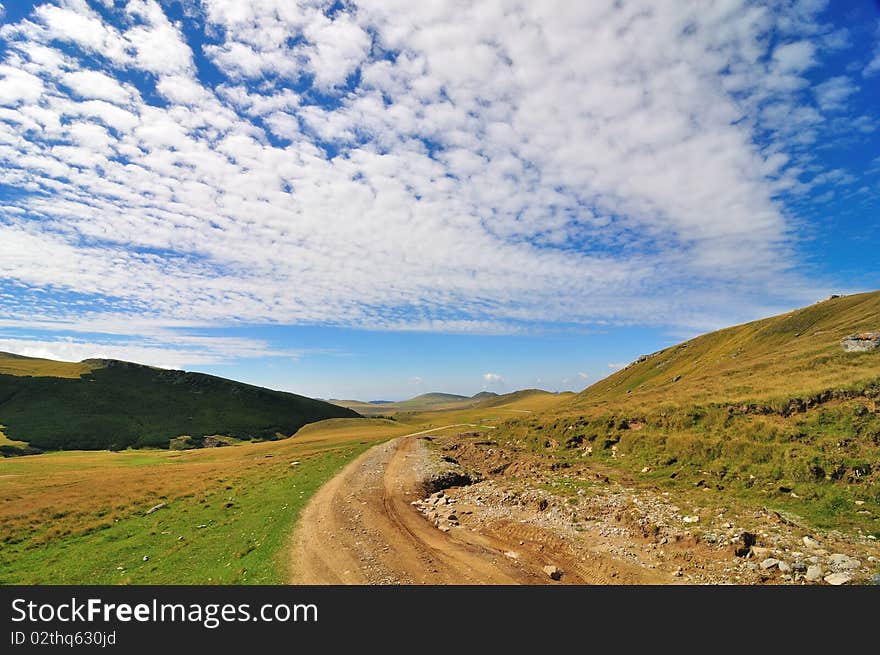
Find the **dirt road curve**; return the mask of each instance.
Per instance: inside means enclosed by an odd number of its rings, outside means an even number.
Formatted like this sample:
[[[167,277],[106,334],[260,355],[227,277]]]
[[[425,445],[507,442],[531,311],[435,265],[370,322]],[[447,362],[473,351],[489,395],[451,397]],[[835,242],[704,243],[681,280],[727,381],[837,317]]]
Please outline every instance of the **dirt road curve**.
[[[474,526],[463,525],[445,534],[436,528],[410,504],[423,495],[425,444],[411,434],[372,448],[342,470],[313,497],[299,521],[291,554],[292,583],[298,584],[543,584],[552,582],[542,568],[550,563],[564,569],[563,583],[656,583],[653,572],[593,553],[575,552],[563,539],[526,524],[503,522]]]

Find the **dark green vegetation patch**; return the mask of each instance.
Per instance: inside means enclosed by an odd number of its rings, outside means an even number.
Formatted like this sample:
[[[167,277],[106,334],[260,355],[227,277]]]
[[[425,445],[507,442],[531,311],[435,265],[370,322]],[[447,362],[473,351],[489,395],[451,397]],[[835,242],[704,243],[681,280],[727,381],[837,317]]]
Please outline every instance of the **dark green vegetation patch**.
[[[203,374],[161,369],[109,360],[104,366],[75,379],[51,377],[28,377],[0,374],[0,421],[8,438],[27,442],[33,447],[48,450],[95,449],[153,446],[167,447],[170,439],[182,435],[224,435],[244,439],[271,439],[292,434],[305,424],[329,418],[351,418],[360,416],[352,410],[293,394],[265,389]]]

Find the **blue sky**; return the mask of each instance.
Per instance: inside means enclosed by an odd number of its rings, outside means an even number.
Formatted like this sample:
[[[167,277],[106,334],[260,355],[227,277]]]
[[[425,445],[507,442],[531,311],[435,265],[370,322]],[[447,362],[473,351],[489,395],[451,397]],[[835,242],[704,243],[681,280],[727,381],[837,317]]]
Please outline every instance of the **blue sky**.
[[[702,332],[809,304],[830,294],[880,289],[878,198],[880,190],[880,9],[876,2],[560,2],[554,3],[235,0],[65,0],[0,2],[0,350],[72,360],[102,356],[204,371],[318,397],[401,398],[436,390],[465,393],[523,388],[581,389],[638,356]]]

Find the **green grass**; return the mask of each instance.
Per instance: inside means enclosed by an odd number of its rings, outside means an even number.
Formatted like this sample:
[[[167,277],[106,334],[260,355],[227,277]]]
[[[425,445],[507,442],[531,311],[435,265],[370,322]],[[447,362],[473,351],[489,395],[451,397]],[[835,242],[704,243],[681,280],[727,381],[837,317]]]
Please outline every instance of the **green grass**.
[[[152,446],[166,447],[170,439],[182,435],[197,437],[219,434],[245,439],[271,439],[292,434],[305,424],[329,418],[357,417],[356,413],[348,409],[293,394],[269,390],[203,374],[165,370],[121,362],[104,362],[104,368],[95,368],[80,378],[28,377],[0,374],[0,420],[8,437],[45,450],[98,449]]]
[[[203,492],[169,499],[168,507],[145,516],[143,503],[125,517],[98,522],[78,534],[63,535],[40,544],[39,529],[19,541],[10,535],[0,549],[0,584],[275,584],[287,581],[288,543],[294,523],[311,495],[341,467],[368,447],[365,443],[353,442],[302,457],[298,466],[291,466],[287,457],[274,457],[269,465],[243,478],[221,478]],[[171,463],[162,454],[133,457],[126,464],[137,468]]]
[[[509,443],[517,441],[532,451],[561,460],[581,460],[585,457],[626,471],[641,480],[677,490],[692,488],[696,483],[760,506],[776,506],[799,515],[818,527],[859,528],[871,534],[880,528],[880,415],[870,410],[863,399],[832,400],[795,414],[756,414],[731,412],[732,406],[664,405],[635,419],[618,414],[549,419],[546,415],[509,421],[497,434]],[[645,475],[640,471],[647,466],[651,470]]]

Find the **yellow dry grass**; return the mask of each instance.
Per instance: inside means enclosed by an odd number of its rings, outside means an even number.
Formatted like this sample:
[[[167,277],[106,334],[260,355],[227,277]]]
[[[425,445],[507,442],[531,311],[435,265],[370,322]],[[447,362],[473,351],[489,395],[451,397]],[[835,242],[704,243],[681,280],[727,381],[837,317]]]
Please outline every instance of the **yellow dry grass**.
[[[8,446],[23,447],[27,446],[27,443],[23,441],[19,441],[10,439],[3,433],[2,428],[4,426],[0,426],[0,446]]]
[[[0,352],[0,374],[20,376],[76,378],[93,370],[94,365],[78,362],[67,362],[25,357]]]
[[[142,512],[151,505],[183,497],[199,496],[217,488],[247,484],[250,479],[262,478],[300,458],[355,442],[362,443],[377,442],[401,432],[385,422],[366,419],[338,419],[310,425],[305,433],[280,441],[241,444],[229,447],[180,451],[134,450],[115,453],[104,451],[73,451],[0,459],[0,537],[39,533],[38,541],[48,542],[67,534],[77,534],[136,512]]]
[[[593,385],[559,408],[560,412],[572,414],[614,410],[638,412],[666,403],[736,402],[807,394],[880,377],[880,356],[877,352],[847,353],[841,347],[841,339],[850,334],[880,329],[880,291],[831,299],[796,311],[703,335],[692,340],[666,349]]]

